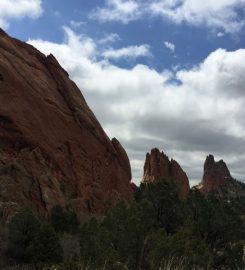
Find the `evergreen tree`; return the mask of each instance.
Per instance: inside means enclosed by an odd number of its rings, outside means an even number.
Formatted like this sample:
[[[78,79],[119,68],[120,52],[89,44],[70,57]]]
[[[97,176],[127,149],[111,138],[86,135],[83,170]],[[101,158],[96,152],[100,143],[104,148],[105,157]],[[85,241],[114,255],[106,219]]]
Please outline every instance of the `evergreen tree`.
[[[168,233],[172,233],[176,231],[183,223],[184,215],[184,209],[182,203],[179,198],[177,188],[175,182],[171,179],[163,179],[150,183],[143,183],[138,190],[135,195],[136,201],[140,201],[145,199],[151,202],[155,210],[156,215],[156,219],[158,226],[164,228]]]
[[[51,225],[47,224],[46,222],[42,223],[34,216],[32,212],[27,210],[14,216],[10,223],[8,227],[9,232],[8,247],[8,252],[12,259],[16,262],[22,264],[26,263],[30,263],[35,265],[44,264],[50,264],[62,261],[62,250],[57,236]]]
[[[15,215],[12,219],[8,226],[9,236],[9,241],[8,252],[13,259],[17,262],[22,263],[27,263],[35,261],[35,257],[34,242],[39,232],[40,224],[39,220],[33,215],[31,211],[26,210],[23,212]]]
[[[59,205],[57,205],[51,209],[50,220],[52,225],[56,232],[60,232],[63,233],[67,231],[69,231],[68,221],[68,217],[66,213],[63,208]]]
[[[51,225],[46,222],[43,222],[40,227],[38,232],[35,238],[32,242],[32,248],[34,251],[35,257],[35,261],[42,264],[47,264],[49,265],[61,262],[63,258],[63,251],[59,242],[59,239],[57,235]]]

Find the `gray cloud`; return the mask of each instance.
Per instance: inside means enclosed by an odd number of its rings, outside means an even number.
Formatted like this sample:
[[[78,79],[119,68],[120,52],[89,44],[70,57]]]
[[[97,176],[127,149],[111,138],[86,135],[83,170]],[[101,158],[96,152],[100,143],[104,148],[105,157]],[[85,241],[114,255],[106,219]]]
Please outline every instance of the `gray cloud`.
[[[224,133],[226,132],[218,127],[217,128],[217,124],[218,118],[215,122],[215,119],[211,121],[200,119],[196,119],[192,120],[184,119],[183,120],[184,116],[177,118],[167,118],[163,116],[155,115],[150,116],[152,117],[136,118],[134,121],[138,130],[138,132],[142,132],[144,134],[150,134],[157,137],[161,138],[169,143],[174,145],[179,149],[185,151],[185,150],[202,151],[213,151],[220,154],[223,154],[227,152],[235,154],[236,153],[245,153],[245,138],[241,138]]]
[[[208,55],[204,61],[188,70],[180,69],[174,73],[167,71],[159,72],[145,65],[136,65],[130,69],[120,68],[112,64],[107,60],[95,60],[98,55],[103,56],[103,47],[98,53],[96,41],[88,37],[79,36],[66,27],[65,29],[67,36],[62,45],[42,40],[32,40],[28,42],[47,54],[53,53],[68,72],[73,80],[77,83],[95,114],[110,137],[117,137],[125,148],[130,158],[133,172],[133,178],[138,184],[142,176],[144,161],[146,152],[155,146],[164,151],[168,156],[178,161],[187,173],[193,185],[201,180],[204,160],[209,153],[214,154],[216,159],[223,158],[228,164],[233,175],[239,179],[245,179],[245,125],[244,114],[245,102],[244,97],[245,49],[229,52],[220,48]],[[170,82],[176,79],[181,82],[177,85]]]

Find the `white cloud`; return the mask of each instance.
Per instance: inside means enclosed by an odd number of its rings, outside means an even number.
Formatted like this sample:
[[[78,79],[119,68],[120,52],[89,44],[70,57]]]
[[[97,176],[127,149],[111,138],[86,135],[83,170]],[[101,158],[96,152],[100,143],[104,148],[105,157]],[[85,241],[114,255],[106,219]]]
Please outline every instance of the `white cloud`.
[[[108,34],[103,38],[98,41],[100,44],[104,44],[113,43],[120,40],[120,36],[118,34],[114,33],[109,33],[111,34]]]
[[[66,38],[62,44],[58,44],[41,40],[32,40],[28,42],[47,54],[53,53],[81,89],[88,103],[99,119],[109,136],[118,138],[125,147],[132,161],[134,179],[140,179],[143,171],[143,160],[147,151],[154,147],[158,147],[164,150],[170,157],[174,157],[184,168],[193,183],[201,179],[204,159],[207,154],[212,153],[216,156],[221,157],[230,165],[231,173],[240,177],[245,177],[244,165],[245,159],[245,122],[244,118],[245,108],[245,94],[244,90],[245,80],[245,49],[229,52],[221,48],[208,55],[206,59],[198,65],[188,70],[180,69],[175,73],[168,71],[159,72],[145,65],[135,65],[132,69],[120,68],[107,61],[95,61],[98,52],[95,41],[88,37],[78,36],[68,28],[65,28]],[[181,83],[177,85],[169,82],[177,78]]]
[[[165,41],[164,43],[165,47],[171,51],[172,52],[176,51],[175,50],[175,44],[171,43],[172,42]]]
[[[117,21],[125,24],[148,15],[157,16],[161,16],[170,20],[177,24],[186,23],[196,26],[204,26],[213,29],[219,29],[226,33],[236,33],[242,30],[245,24],[245,20],[243,15],[245,8],[245,0],[221,0],[217,1],[209,0],[204,1],[192,0],[145,0],[105,0],[105,7],[97,8],[91,13],[89,17],[100,21],[101,22]]]
[[[6,29],[8,26],[7,22],[3,19],[1,17],[0,19],[0,26],[2,29]]]
[[[106,58],[112,59],[129,58],[133,58],[133,59],[144,56],[149,56],[151,55],[150,50],[150,46],[146,44],[138,46],[129,46],[124,48],[118,49],[114,49],[112,48],[105,51],[101,54]]]
[[[96,19],[102,22],[114,21],[118,21],[123,23],[126,24],[130,22],[130,21],[137,20],[140,16],[141,12],[139,3],[136,2],[138,1],[132,0],[106,0],[106,4],[104,8],[98,8],[93,11],[90,15],[90,18]]]
[[[153,15],[159,15],[169,19],[176,23],[181,23],[186,22],[192,25],[198,26],[203,25],[211,28],[215,28],[222,29],[227,33],[232,33],[237,32],[241,30],[245,23],[244,18],[240,17],[237,11],[238,6],[244,10],[245,4],[245,0],[221,0],[217,1],[209,0],[204,1],[190,0],[157,0],[150,4],[150,9]]]
[[[38,17],[42,14],[42,9],[41,4],[42,6],[42,1],[40,0],[1,0],[0,3],[0,27],[7,28],[8,26],[8,21],[11,19],[19,19],[24,17],[28,17],[34,19]]]
[[[222,32],[218,32],[217,35],[217,37],[223,37],[225,34]]]
[[[77,21],[71,20],[70,22],[70,26],[74,28],[75,29],[80,27],[86,25],[86,22],[81,21]]]

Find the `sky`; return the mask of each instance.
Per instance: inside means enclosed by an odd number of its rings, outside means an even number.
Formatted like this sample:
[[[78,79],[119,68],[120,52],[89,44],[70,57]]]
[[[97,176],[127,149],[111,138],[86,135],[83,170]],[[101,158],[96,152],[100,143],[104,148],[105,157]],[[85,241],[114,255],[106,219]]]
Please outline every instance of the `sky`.
[[[0,0],[0,26],[11,35],[31,44],[47,55],[52,53],[66,70],[79,87],[88,103],[110,138],[116,137],[127,151],[132,167],[133,181],[138,184],[141,180],[146,152],[156,147],[178,162],[186,172],[192,185],[198,184],[202,178],[204,161],[208,154],[213,154],[216,160],[223,159],[227,164],[234,178],[245,182],[245,0],[207,0],[203,1],[191,0],[30,0]]]

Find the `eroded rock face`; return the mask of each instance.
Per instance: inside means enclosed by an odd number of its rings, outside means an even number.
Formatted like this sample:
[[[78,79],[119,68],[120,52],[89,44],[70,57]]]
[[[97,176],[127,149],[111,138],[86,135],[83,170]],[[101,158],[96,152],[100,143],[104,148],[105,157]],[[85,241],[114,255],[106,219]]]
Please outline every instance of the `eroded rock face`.
[[[110,140],[105,133],[93,113],[88,106],[77,86],[70,80],[68,75],[52,55],[47,57],[31,46],[8,36],[1,29],[0,34],[0,201],[10,201],[21,205],[34,208],[37,212],[46,213],[56,204],[72,206],[77,212],[101,214],[121,200],[131,200],[133,195],[131,183],[131,170],[129,160],[125,151],[116,139]]]
[[[228,185],[233,179],[224,161],[222,160],[215,162],[214,157],[213,155],[208,155],[205,161],[204,166],[204,172],[202,180],[199,186],[200,190],[205,193],[207,193],[220,190]]]
[[[164,153],[159,151],[159,149],[155,148],[151,150],[151,153],[146,153],[146,158],[144,166],[144,174],[142,180],[142,182],[152,182],[158,180],[162,178],[171,178],[175,180],[179,189],[179,193],[182,198],[186,197],[188,194],[190,189],[188,177],[179,164],[174,160],[173,159],[169,160],[169,159]]]

